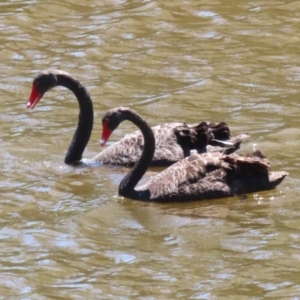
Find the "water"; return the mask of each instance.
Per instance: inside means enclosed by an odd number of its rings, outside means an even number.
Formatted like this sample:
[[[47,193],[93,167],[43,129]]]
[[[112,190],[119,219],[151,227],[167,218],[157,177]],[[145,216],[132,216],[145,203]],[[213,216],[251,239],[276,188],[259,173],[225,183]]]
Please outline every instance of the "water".
[[[300,3],[296,1],[183,1],[49,1],[11,1],[0,4],[0,49],[1,133],[0,269],[0,299],[262,299],[295,299],[300,297],[299,278],[299,240],[300,236],[299,173],[299,83],[300,79],[299,42]],[[289,177],[275,190],[249,195],[246,201],[236,198],[181,204],[145,204],[117,197],[118,184],[128,169],[123,167],[73,168],[63,165],[63,159],[77,122],[78,106],[72,94],[65,89],[55,88],[47,93],[33,112],[26,109],[33,77],[40,71],[49,68],[62,69],[77,77],[88,89],[94,101],[95,123],[91,139],[83,156],[90,159],[100,151],[101,117],[107,109],[117,106],[129,106],[137,111],[152,125],[175,120],[193,122],[208,120],[229,122],[233,133],[246,132],[252,136],[243,146],[242,152],[252,151],[253,147],[261,149],[271,160],[273,169],[289,171]],[[136,128],[125,122],[112,136],[111,143]],[[152,169],[147,173],[145,180],[160,170]]]

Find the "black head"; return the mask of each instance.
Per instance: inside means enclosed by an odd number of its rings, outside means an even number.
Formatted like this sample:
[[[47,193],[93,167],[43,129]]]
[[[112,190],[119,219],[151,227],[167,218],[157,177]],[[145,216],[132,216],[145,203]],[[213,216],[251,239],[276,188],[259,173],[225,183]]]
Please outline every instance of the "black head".
[[[61,71],[51,70],[46,70],[41,72],[34,78],[33,82],[32,89],[29,100],[27,104],[27,108],[29,108],[33,109],[41,99],[46,92],[51,89],[57,86],[58,82],[57,81],[57,75],[64,73],[68,75],[67,73]]]
[[[124,107],[118,107],[109,110],[106,112],[102,119],[102,126],[103,128],[102,133],[102,137],[100,143],[101,145],[105,145],[105,144],[108,140],[111,134],[119,125],[125,118],[127,112],[132,111],[128,108]]]

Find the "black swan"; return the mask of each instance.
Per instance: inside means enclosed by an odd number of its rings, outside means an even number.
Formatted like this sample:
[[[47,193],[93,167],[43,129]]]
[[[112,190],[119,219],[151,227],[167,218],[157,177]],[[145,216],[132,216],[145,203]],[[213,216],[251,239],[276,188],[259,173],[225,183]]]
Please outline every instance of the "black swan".
[[[141,131],[145,140],[145,145],[140,158],[135,165],[123,179],[119,186],[119,195],[136,200],[163,202],[174,201],[182,201],[199,200],[225,197],[271,189],[275,188],[289,174],[285,172],[270,172],[270,164],[266,157],[259,151],[253,153],[244,157],[234,153],[230,155],[225,155],[221,153],[206,153],[200,154],[194,153],[184,159],[177,162],[168,168],[152,178],[145,184],[137,188],[136,186],[147,170],[153,157],[155,149],[155,137],[149,125],[135,112],[128,108],[119,107],[107,111],[102,120],[103,128],[101,144],[104,145],[111,132],[117,128],[122,121],[128,120],[134,123]]]
[[[91,160],[82,161],[82,155],[91,135],[94,118],[92,100],[87,90],[81,83],[68,73],[58,70],[46,70],[39,73],[34,79],[29,101],[27,107],[33,109],[48,90],[57,86],[62,86],[72,91],[78,100],[80,112],[77,128],[66,154],[65,159],[65,164],[74,165],[96,163],[132,166],[139,158],[144,147],[144,140],[140,130],[127,135],[122,139],[104,150]],[[191,149],[195,149],[199,152],[205,152],[207,144],[213,145],[212,151],[220,151],[228,154],[239,148],[241,143],[249,135],[241,134],[234,138],[230,138],[230,130],[226,123],[209,123],[203,122],[197,125],[189,125],[185,123],[171,123],[156,126],[152,128],[156,139],[155,153],[152,160],[151,165],[162,166],[168,166],[185,157],[190,155]]]

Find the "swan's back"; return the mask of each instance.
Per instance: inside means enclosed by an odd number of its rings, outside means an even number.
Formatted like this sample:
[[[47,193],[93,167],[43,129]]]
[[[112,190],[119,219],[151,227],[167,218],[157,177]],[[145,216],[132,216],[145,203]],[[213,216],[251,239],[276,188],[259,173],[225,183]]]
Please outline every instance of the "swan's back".
[[[247,193],[275,188],[284,179],[287,174],[286,172],[270,172],[270,162],[259,150],[251,154],[244,157],[236,154],[226,155],[219,153],[194,154],[176,163],[156,176],[151,178],[147,183],[137,188],[136,191],[149,190],[150,194],[150,201],[186,201],[208,199],[232,196],[239,194]]]
[[[124,136],[121,140],[106,148],[93,159],[98,160],[104,164],[125,165],[131,166],[138,161],[144,148],[144,140],[143,136],[139,130],[138,130]],[[155,136],[156,144],[154,157],[152,161],[152,165],[169,165],[183,158],[183,152],[181,147],[177,143],[172,130],[178,126],[182,125],[182,123],[169,123],[167,124],[159,125],[152,127],[153,132]]]

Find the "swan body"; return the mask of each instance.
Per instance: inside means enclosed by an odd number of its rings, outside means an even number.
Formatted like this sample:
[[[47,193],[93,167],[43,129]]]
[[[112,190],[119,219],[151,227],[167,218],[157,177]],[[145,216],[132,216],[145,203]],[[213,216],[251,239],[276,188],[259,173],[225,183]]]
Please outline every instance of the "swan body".
[[[250,136],[246,134],[240,134],[235,137],[230,137],[230,133],[229,128],[226,123],[213,123],[203,122],[199,124],[188,125],[184,123],[174,122],[151,127],[155,137],[155,151],[151,162],[151,166],[169,166],[194,152],[196,153],[211,152],[217,152],[229,154],[239,149],[241,142]],[[137,162],[141,155],[144,148],[144,138],[140,130],[126,135],[121,140],[106,148],[93,159],[100,161],[105,164],[111,164],[132,166]]]
[[[274,188],[284,179],[287,174],[286,172],[270,172],[269,166],[269,162],[259,150],[245,157],[236,154],[226,155],[218,153],[214,153],[194,154],[174,164],[156,176],[153,177],[145,184],[135,189],[138,191],[150,191],[149,201],[183,201],[200,200],[233,196],[264,190],[269,190]]]
[[[65,163],[70,165],[89,164],[97,163],[117,165],[125,165],[129,166],[137,162],[141,155],[144,147],[144,139],[142,133],[139,131],[127,135],[122,139],[104,150],[92,159],[81,160],[85,148],[90,138],[93,127],[94,118],[93,105],[90,95],[84,86],[76,79],[66,72],[58,70],[46,70],[39,73],[34,79],[30,97],[27,107],[33,109],[47,91],[57,86],[62,86],[72,91],[76,97],[79,104],[80,112],[78,118],[78,124],[65,157]],[[231,139],[229,128],[226,123],[211,123],[203,122],[199,124],[191,125],[184,123],[177,122],[155,126],[152,129],[154,133],[156,141],[154,156],[150,164],[158,166],[168,166],[185,157],[190,155],[192,149],[198,152],[205,152],[208,144],[212,145],[212,151],[220,151],[226,153],[230,153],[239,148],[240,144],[248,135],[240,135]]]
[[[282,182],[287,175],[285,171],[275,172],[271,172],[270,167],[270,162],[259,150],[247,156],[241,156],[234,153],[230,155],[217,152],[213,153],[202,153],[204,154],[193,153],[189,156],[177,162],[168,168],[152,178],[146,183],[136,188],[136,186],[149,167],[155,151],[155,137],[149,125],[136,113],[132,109],[120,107],[109,110],[104,116],[102,122],[103,126],[102,143],[104,145],[109,137],[106,132],[110,133],[117,128],[122,121],[129,120],[139,127],[145,139],[145,145],[140,158],[137,162],[132,170],[124,177],[119,186],[119,195],[136,200],[163,202],[174,201],[183,201],[200,200],[233,196],[240,194],[272,189]]]

